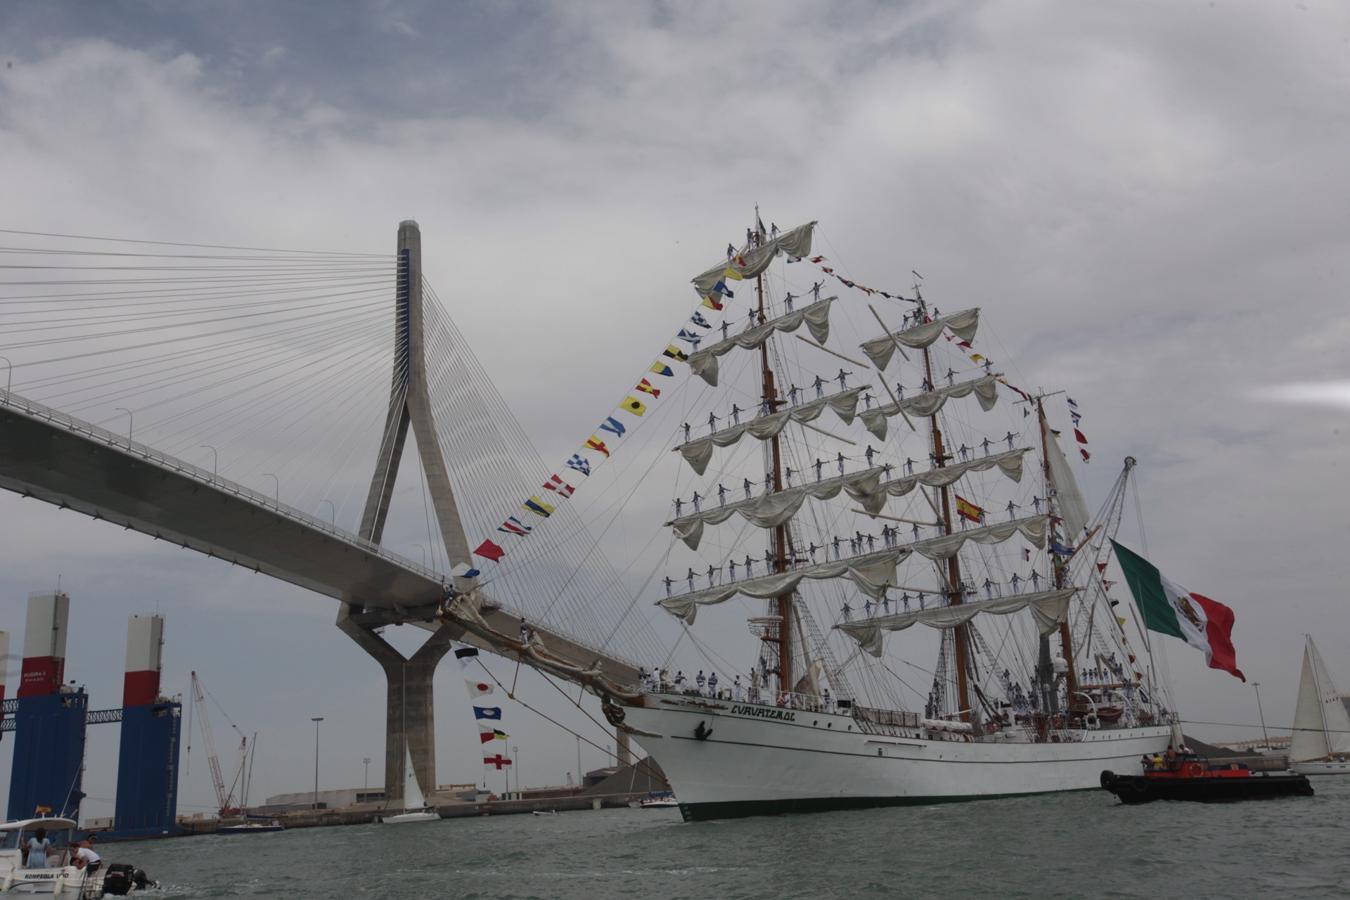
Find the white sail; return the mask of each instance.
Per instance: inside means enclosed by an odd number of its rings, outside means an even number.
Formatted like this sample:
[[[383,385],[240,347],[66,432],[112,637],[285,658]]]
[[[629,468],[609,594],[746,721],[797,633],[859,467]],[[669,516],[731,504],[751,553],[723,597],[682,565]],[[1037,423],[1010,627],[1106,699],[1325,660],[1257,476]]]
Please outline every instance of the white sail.
[[[888,430],[888,419],[903,412],[916,417],[930,417],[942,408],[949,398],[959,398],[974,393],[985,411],[991,410],[997,402],[997,374],[990,374],[979,378],[924,392],[897,402],[893,401],[860,413],[859,417],[869,432],[884,440]]]
[[[940,487],[950,485],[968,472],[988,470],[995,467],[1014,482],[1020,482],[1023,471],[1023,456],[1029,449],[1021,448],[929,469],[885,481],[881,480],[889,467],[877,467],[787,488],[782,491],[763,494],[682,515],[666,523],[692,550],[698,548],[706,525],[722,524],[737,514],[756,527],[768,529],[783,524],[795,516],[808,497],[823,500],[833,499],[843,490],[873,516],[879,515],[889,498],[906,496],[918,486]]]
[[[1350,753],[1350,716],[1330,677],[1315,644],[1309,635],[1306,640],[1304,657],[1289,756],[1291,763],[1324,759],[1331,755]]]
[[[1082,537],[1090,519],[1086,503],[1071,469],[1055,435],[1043,421],[1043,439],[1049,463],[1050,477],[1054,490],[1055,503],[1059,516],[1064,520],[1065,532],[1071,544],[1076,544]]]
[[[767,240],[760,246],[747,249],[710,268],[692,280],[700,296],[708,296],[719,281],[752,278],[762,273],[780,252],[791,258],[800,258],[810,255],[815,221],[781,233],[778,237]]]
[[[705,472],[715,447],[725,447],[736,443],[747,434],[761,441],[769,440],[779,434],[790,421],[805,422],[815,421],[828,406],[846,424],[851,423],[855,416],[859,394],[871,385],[863,385],[751,419],[723,429],[704,437],[688,441],[674,448],[700,476]]]
[[[803,579],[829,579],[841,577],[849,578],[860,590],[872,597],[881,597],[887,588],[896,586],[896,570],[899,563],[910,555],[909,549],[897,548],[811,565],[784,572],[749,578],[663,599],[657,604],[692,626],[699,606],[719,604],[738,594],[761,599],[777,597],[794,590]]]
[[[951,628],[966,623],[979,614],[1009,615],[1029,608],[1041,634],[1048,634],[1066,620],[1070,597],[1079,589],[1068,588],[1026,593],[954,605],[942,606],[842,623],[836,627],[855,639],[864,650],[876,657],[881,657],[883,632],[903,630],[920,623],[939,629]]]
[[[405,811],[411,811],[423,809],[427,805],[416,775],[409,750],[405,750],[405,774],[404,807]]]
[[[843,491],[858,502],[866,504],[874,497],[886,498],[880,482],[884,469],[878,467],[805,484],[702,510],[689,515],[679,517],[667,523],[678,537],[692,549],[697,549],[702,536],[705,524],[721,524],[737,514],[758,528],[773,528],[786,522],[794,516],[808,496],[818,499],[831,499]]]
[[[972,308],[886,335],[871,339],[859,345],[877,369],[884,370],[891,360],[897,341],[906,348],[919,349],[929,346],[941,335],[944,329],[949,329],[960,338],[967,341],[972,340],[978,326],[979,308]]]
[[[794,332],[805,323],[816,342],[823,344],[828,339],[830,305],[837,297],[829,297],[814,302],[799,310],[792,311],[749,328],[736,335],[700,349],[688,355],[687,363],[691,371],[712,386],[718,386],[718,358],[736,349],[758,349],[776,332]]]
[[[1042,516],[1031,516],[999,523],[955,531],[951,534],[919,541],[906,546],[932,560],[948,559],[957,554],[967,541],[983,544],[1000,543],[1019,533],[1037,548],[1044,548],[1046,533],[1046,519]]]
[[[947,559],[955,555],[968,540],[987,545],[1002,542],[1019,533],[1035,546],[1044,547],[1047,520],[1042,516],[1034,516],[955,532],[872,553],[805,566],[787,571],[730,582],[662,599],[656,604],[693,625],[697,607],[722,603],[739,593],[750,597],[764,599],[779,596],[795,589],[804,578],[814,580],[847,577],[864,593],[875,598],[881,597],[888,588],[896,586],[896,567],[915,551],[932,560]]]
[[[985,470],[995,467],[1014,482],[1020,482],[1023,472],[1023,455],[1028,452],[1028,448],[1020,448],[949,464],[944,467],[935,467],[914,474],[892,479],[881,484],[884,495],[878,494],[879,502],[874,502],[873,497],[865,497],[860,501],[866,511],[875,515],[884,507],[885,496],[901,497],[910,493],[919,485],[931,487],[942,487],[952,484],[968,472]]]

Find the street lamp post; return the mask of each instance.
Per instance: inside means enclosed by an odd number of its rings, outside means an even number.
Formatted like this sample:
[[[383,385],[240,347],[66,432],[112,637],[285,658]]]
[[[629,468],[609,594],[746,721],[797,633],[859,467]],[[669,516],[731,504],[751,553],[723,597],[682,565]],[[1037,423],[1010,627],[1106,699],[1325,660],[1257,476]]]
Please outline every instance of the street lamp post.
[[[270,477],[274,479],[274,500],[279,507],[279,477],[273,473],[262,473],[264,477]]]
[[[513,757],[513,765],[515,769],[516,779],[516,789],[517,793],[521,793],[520,757],[518,747],[512,745],[511,749]]]
[[[1259,690],[1260,685],[1259,681],[1254,681],[1253,686],[1255,690],[1258,707],[1258,712],[1262,728],[1264,742],[1267,750],[1271,749],[1263,712]]]
[[[315,723],[315,759],[314,778],[313,801],[313,808],[317,813],[318,807],[318,786],[319,764],[319,723],[323,722],[325,717],[312,717],[311,721]]]
[[[212,445],[199,445],[199,447],[211,450],[213,457],[212,477],[215,479],[218,472],[218,453],[217,448]]]
[[[133,413],[130,409],[122,407],[115,407],[115,411],[126,412],[129,418],[128,431],[128,441],[131,442],[133,438],[134,422],[134,417]]]
[[[371,761],[371,757],[363,757],[363,764],[365,768],[365,773],[363,787],[363,793],[368,794],[368,779],[369,765]]]

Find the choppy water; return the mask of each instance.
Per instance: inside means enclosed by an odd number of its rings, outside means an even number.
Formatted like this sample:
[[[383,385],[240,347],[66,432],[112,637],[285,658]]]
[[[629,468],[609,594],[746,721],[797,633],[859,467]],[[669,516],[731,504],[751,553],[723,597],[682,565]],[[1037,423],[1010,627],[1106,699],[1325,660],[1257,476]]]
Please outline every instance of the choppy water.
[[[674,810],[627,810],[457,819],[422,825],[306,829],[276,834],[192,838],[105,846],[105,859],[138,863],[166,886],[158,897],[419,898],[720,898],[996,897],[1003,898],[1149,898],[1350,897],[1350,779],[1315,779],[1317,797],[1218,805],[1159,803],[1125,808],[1103,791],[1020,799],[684,824]]]

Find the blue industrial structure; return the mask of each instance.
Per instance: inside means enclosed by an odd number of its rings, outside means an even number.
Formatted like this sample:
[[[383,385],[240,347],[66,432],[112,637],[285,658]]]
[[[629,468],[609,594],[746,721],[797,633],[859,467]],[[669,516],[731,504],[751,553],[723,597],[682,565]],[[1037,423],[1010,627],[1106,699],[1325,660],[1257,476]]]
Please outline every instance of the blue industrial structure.
[[[8,819],[31,817],[39,807],[49,808],[52,814],[77,818],[81,799],[86,717],[89,696],[82,689],[72,691],[61,691],[41,696],[20,697],[15,704],[14,719],[15,736],[8,808]]]
[[[181,703],[165,701],[123,709],[114,826],[114,832],[123,837],[159,835],[176,831],[179,756],[181,733]]]

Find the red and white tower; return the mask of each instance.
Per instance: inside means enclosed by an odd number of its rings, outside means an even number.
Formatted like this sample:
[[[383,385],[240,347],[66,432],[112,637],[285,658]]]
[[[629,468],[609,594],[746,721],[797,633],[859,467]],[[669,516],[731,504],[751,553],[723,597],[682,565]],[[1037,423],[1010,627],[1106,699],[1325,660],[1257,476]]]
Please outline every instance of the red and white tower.
[[[132,616],[129,621],[127,642],[123,706],[127,708],[153,704],[159,698],[162,661],[164,619],[158,614],[146,616]]]
[[[59,691],[64,678],[65,653],[69,620],[69,598],[66,593],[57,592],[44,594],[29,594],[21,678],[17,693],[18,698],[49,696]]]

